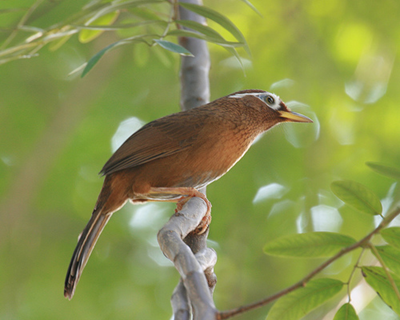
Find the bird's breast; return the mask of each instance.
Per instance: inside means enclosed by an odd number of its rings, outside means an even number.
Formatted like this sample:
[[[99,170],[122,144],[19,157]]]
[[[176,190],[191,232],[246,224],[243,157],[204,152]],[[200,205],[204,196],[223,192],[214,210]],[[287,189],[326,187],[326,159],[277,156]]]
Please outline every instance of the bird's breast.
[[[187,160],[182,165],[180,171],[183,179],[179,182],[179,186],[190,186],[198,189],[204,187],[217,180],[230,170],[242,157],[248,150],[254,138],[240,134],[240,132],[236,134],[221,134],[216,137],[211,137],[207,140],[202,139],[202,143],[197,144],[187,151]]]

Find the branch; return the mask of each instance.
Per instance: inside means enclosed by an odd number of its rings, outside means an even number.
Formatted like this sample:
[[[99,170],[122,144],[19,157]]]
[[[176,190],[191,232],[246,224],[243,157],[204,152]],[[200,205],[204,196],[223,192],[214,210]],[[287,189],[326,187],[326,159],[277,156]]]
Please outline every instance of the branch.
[[[175,320],[182,320],[191,319],[192,311],[194,320],[205,320],[216,319],[217,312],[212,297],[216,282],[216,277],[213,269],[216,262],[216,254],[214,250],[207,248],[206,242],[209,230],[201,235],[191,233],[198,225],[206,212],[204,202],[197,198],[192,198],[183,206],[182,210],[173,216],[170,220],[158,233],[158,240],[162,251],[174,264],[181,276],[181,280],[175,289],[171,298],[171,303]],[[182,57],[180,74],[181,84],[181,109],[186,110],[199,106],[209,102],[209,83],[208,74],[210,65],[209,52],[205,41],[193,38],[179,37],[179,44],[191,52],[195,57]],[[190,20],[205,24],[205,18],[178,6],[176,1],[175,13],[181,20]],[[201,5],[201,0],[181,0],[185,2]]]
[[[216,319],[217,310],[216,310],[206,278],[202,267],[189,247],[182,241],[191,231],[195,230],[198,225],[201,221],[206,211],[206,205],[203,200],[196,198],[192,198],[183,206],[182,210],[174,215],[163,227],[158,234],[158,242],[163,253],[174,263],[175,267],[181,275],[181,280],[187,293],[187,297],[179,284],[172,298],[175,319],[184,319],[190,312],[189,308],[191,303],[193,310],[195,320],[205,320]],[[197,237],[203,238],[207,237],[208,232]],[[185,317],[178,317],[178,315],[184,315]]]
[[[171,297],[171,304],[173,308],[174,315],[174,319],[179,320],[191,320],[191,307],[189,302],[189,298],[188,298],[186,289],[181,278],[173,293]]]
[[[192,53],[195,57],[182,57],[181,62],[181,69],[180,73],[181,85],[181,108],[184,110],[193,108],[209,102],[209,80],[208,75],[210,67],[210,63],[209,52],[205,41],[193,38],[179,37],[179,44]],[[181,20],[191,20],[203,24],[207,23],[204,18],[179,6],[179,14]],[[178,2],[202,5],[202,0],[182,0]]]

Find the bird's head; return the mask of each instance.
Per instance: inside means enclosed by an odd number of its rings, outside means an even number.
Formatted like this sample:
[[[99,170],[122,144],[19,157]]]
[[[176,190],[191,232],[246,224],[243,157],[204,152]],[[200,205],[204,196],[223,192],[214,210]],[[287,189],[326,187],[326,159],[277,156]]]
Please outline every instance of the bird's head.
[[[267,127],[265,130],[271,127],[276,124],[284,122],[298,122],[309,123],[313,122],[311,119],[301,114],[291,111],[281,99],[276,94],[268,92],[261,90],[244,90],[242,91],[236,92],[228,96],[229,99],[239,99],[245,106],[256,110],[262,115],[264,119],[267,123]]]

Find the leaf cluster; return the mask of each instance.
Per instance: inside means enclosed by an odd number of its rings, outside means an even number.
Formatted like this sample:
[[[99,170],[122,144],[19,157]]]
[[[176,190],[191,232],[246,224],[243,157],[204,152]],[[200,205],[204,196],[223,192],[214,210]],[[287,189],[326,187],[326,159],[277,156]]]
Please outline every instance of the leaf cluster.
[[[191,57],[193,54],[176,42],[179,37],[194,37],[223,47],[241,63],[241,59],[236,48],[243,47],[250,56],[250,51],[244,36],[238,28],[227,17],[208,7],[187,3],[181,3],[176,0],[172,1],[162,0],[135,0],[117,1],[93,1],[85,5],[81,10],[65,20],[46,28],[41,28],[34,26],[35,22],[33,18],[35,11],[39,10],[41,1],[37,1],[28,10],[15,27],[11,25],[9,29],[14,31],[3,30],[8,36],[0,47],[0,65],[15,60],[34,57],[47,44],[51,50],[56,50],[64,44],[77,33],[80,43],[86,43],[91,42],[105,32],[115,32],[120,39],[108,45],[91,57],[86,63],[75,69],[72,73],[82,71],[81,76],[84,77],[98,62],[107,52],[121,46],[137,44],[142,43],[150,47],[157,46],[177,54]],[[179,7],[183,8],[213,21],[224,29],[236,40],[228,41],[216,30],[206,25],[187,20],[179,20]],[[251,6],[250,2],[244,2]]]
[[[358,241],[353,238],[343,234],[328,232],[316,232],[291,235],[276,239],[266,244],[263,251],[269,255],[284,257],[322,258],[327,257],[332,257],[302,280],[303,287],[296,290],[289,288],[288,292],[272,308],[267,317],[268,320],[279,319],[300,319],[311,311],[339,293],[344,286],[348,286],[348,303],[343,304],[336,314],[334,320],[353,319],[359,319],[351,302],[350,289],[355,270],[359,269],[368,284],[382,299],[382,300],[400,316],[400,296],[399,292],[400,284],[400,227],[388,227],[389,223],[400,213],[400,208],[396,208],[385,216],[382,215],[382,205],[375,193],[363,185],[352,180],[341,180],[332,183],[331,188],[334,194],[347,205],[365,214],[372,215],[380,215],[382,220],[378,227],[365,237]],[[347,282],[329,278],[310,279],[338,258],[358,248],[363,248]],[[375,171],[396,180],[400,180],[399,170],[377,163],[367,162],[368,166]],[[361,265],[360,260],[365,251],[369,249],[379,262],[380,266]],[[372,243],[373,237],[379,233],[388,244],[376,246]]]

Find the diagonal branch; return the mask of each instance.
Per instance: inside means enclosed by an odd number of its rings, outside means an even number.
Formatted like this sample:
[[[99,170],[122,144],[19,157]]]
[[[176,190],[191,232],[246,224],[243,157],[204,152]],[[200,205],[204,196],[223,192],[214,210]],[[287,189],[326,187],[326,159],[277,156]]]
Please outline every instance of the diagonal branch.
[[[366,247],[364,246],[369,246],[368,244],[370,240],[374,235],[378,233],[384,228],[396,217],[400,214],[400,208],[396,208],[395,210],[382,220],[378,227],[377,227],[362,239],[350,246],[344,248],[335,255],[323,263],[298,282],[287,288],[273,295],[263,299],[254,303],[243,306],[231,310],[223,311],[219,312],[217,320],[227,319],[237,315],[263,306],[301,287],[305,286],[306,283],[316,275],[332,263],[344,255],[356,249]]]

